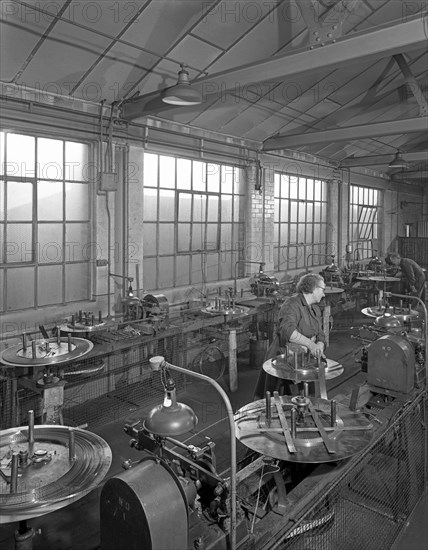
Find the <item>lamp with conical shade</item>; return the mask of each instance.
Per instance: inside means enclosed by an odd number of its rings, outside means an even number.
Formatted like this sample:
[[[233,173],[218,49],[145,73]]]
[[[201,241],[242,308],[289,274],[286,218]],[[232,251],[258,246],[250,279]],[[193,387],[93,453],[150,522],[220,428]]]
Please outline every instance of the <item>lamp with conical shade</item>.
[[[189,73],[182,64],[178,76],[177,84],[165,90],[162,96],[162,102],[173,105],[184,106],[196,105],[202,103],[202,97],[199,91],[193,88],[192,87],[189,80]]]
[[[192,408],[182,403],[178,403],[176,399],[176,390],[174,381],[170,378],[166,381],[165,390],[165,394],[163,403],[155,407],[150,411],[143,424],[145,429],[151,433],[163,437],[172,437],[182,435],[190,431],[195,428],[198,422],[198,419]]]
[[[141,303],[140,299],[136,296],[134,294],[133,288],[131,284],[130,284],[127,291],[126,296],[122,299],[122,303],[124,303],[128,305],[132,305],[139,304]]]
[[[403,169],[408,167],[408,163],[407,162],[402,156],[400,151],[398,150],[395,155],[394,159],[388,164],[389,168],[403,168]]]

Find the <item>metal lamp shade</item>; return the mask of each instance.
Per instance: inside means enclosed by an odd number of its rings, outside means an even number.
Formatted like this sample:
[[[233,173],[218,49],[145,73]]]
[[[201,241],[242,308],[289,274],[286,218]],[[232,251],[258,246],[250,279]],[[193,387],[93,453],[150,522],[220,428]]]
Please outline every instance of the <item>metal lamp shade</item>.
[[[202,97],[199,91],[191,87],[189,79],[189,73],[183,68],[179,71],[177,84],[165,90],[162,97],[162,101],[165,103],[179,106],[196,105],[202,103]]]
[[[176,390],[165,391],[165,397],[163,403],[153,408],[149,413],[143,424],[146,430],[156,435],[164,437],[182,435],[194,429],[198,423],[198,419],[191,407],[181,403],[177,403],[176,398]]]

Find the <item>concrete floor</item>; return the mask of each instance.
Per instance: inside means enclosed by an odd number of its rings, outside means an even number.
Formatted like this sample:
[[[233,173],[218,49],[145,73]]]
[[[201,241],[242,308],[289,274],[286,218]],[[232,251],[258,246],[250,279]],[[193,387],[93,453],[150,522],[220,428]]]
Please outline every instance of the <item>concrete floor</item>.
[[[101,488],[98,488],[77,502],[55,512],[28,521],[35,530],[40,530],[34,538],[33,544],[34,550],[96,550],[99,546],[99,500]],[[178,395],[179,400],[191,406],[198,416],[199,422],[196,432],[180,439],[188,443],[204,445],[206,435],[216,443],[217,470],[220,474],[229,468],[230,439],[224,404],[218,394],[207,384],[196,382],[188,385],[185,392]],[[354,355],[359,348],[358,341],[351,339],[347,327],[368,321],[352,311],[344,315],[335,317],[335,324],[331,337],[327,356],[343,364],[345,368],[341,376],[326,383],[329,397],[342,393],[347,393],[358,383],[364,382],[364,374],[359,372],[359,365],[354,361],[360,354]],[[143,408],[124,418],[95,430],[111,447],[113,459],[108,478],[122,472],[122,462],[127,459],[138,460],[142,459],[142,454],[129,446],[129,438],[123,431],[123,424],[143,418],[147,414],[147,410]],[[230,393],[227,374],[219,382],[227,393],[234,411],[253,400],[253,394],[259,370],[250,368],[248,355],[244,353],[239,357],[238,368],[238,391]],[[392,550],[421,550],[427,546],[427,500],[426,495],[411,518],[403,535]],[[2,550],[13,550],[15,546],[13,534],[17,524],[0,525],[0,546]],[[244,456],[247,449],[238,440],[237,445],[238,462]]]

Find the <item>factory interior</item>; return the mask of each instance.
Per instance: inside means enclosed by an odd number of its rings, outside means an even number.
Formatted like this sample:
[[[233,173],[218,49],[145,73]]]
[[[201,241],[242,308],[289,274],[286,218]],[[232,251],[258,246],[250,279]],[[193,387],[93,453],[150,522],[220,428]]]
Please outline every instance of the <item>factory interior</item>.
[[[428,409],[427,377],[428,158],[428,5],[426,1],[368,0],[2,0],[0,26],[0,542],[2,550],[416,550],[427,549]],[[285,340],[283,325],[292,316],[297,299],[305,303],[321,327],[316,337],[294,324]]]

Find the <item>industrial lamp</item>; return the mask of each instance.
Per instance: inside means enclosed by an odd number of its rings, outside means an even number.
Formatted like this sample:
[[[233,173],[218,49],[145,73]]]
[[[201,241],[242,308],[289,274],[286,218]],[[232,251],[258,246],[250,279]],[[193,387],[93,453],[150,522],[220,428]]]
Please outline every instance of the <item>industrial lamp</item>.
[[[394,158],[389,164],[389,168],[401,168],[403,169],[408,168],[408,162],[402,157],[401,153],[398,149],[397,151]]]
[[[162,101],[168,104],[184,106],[196,105],[202,103],[202,97],[199,91],[191,87],[189,79],[189,74],[184,65],[180,64],[181,69],[178,74],[178,79],[177,84],[165,90],[162,97]]]
[[[138,304],[140,303],[140,299],[134,295],[133,287],[132,286],[131,281],[130,283],[127,292],[125,296],[122,300],[123,303],[125,303],[129,305],[134,304]]]
[[[195,428],[198,422],[198,419],[192,408],[182,403],[178,403],[176,399],[176,390],[175,383],[168,370],[164,361],[161,363],[161,380],[165,391],[163,403],[153,408],[144,421],[144,428],[153,434],[163,437],[170,437],[182,435],[190,431]]]
[[[153,371],[161,371],[162,376],[168,369],[179,372],[184,375],[196,378],[212,385],[220,395],[223,400],[226,409],[229,422],[230,434],[230,505],[231,509],[230,518],[230,550],[236,550],[237,502],[236,479],[237,475],[236,454],[236,435],[234,415],[231,403],[227,395],[221,386],[214,380],[207,376],[166,362],[163,356],[154,356],[148,360]],[[159,428],[154,422],[147,424],[148,420],[146,418],[145,425],[146,429],[150,431],[149,426],[155,429]],[[148,418],[156,416],[158,408],[166,406],[164,401],[164,404],[152,410]],[[167,397],[167,391],[165,391],[165,397]],[[173,435],[178,435],[175,431]]]

